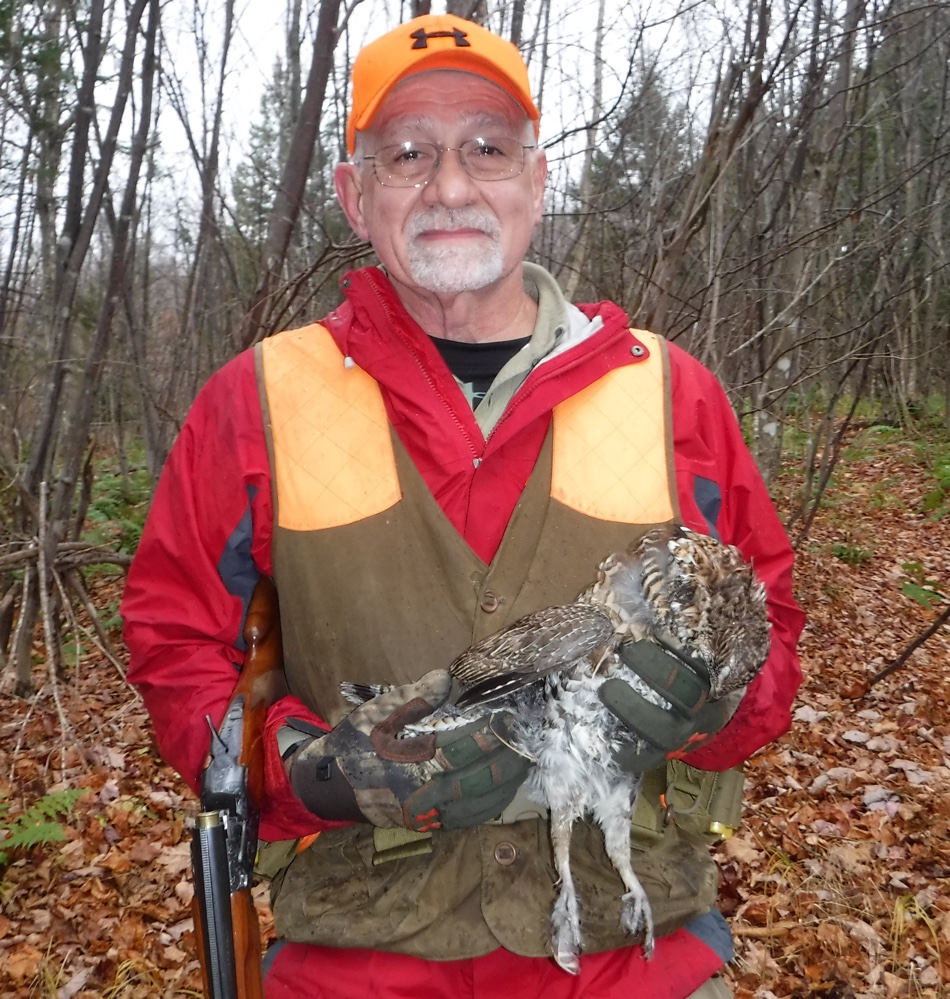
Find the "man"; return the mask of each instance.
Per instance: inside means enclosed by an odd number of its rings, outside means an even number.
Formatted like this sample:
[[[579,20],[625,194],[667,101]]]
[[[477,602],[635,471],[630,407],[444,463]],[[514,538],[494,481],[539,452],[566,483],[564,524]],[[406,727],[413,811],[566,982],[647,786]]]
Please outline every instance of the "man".
[[[715,777],[784,731],[800,673],[794,649],[803,619],[791,595],[792,553],[719,385],[699,363],[645,331],[629,331],[626,315],[612,303],[573,307],[544,270],[523,261],[541,213],[546,169],[525,66],[514,47],[475,25],[449,16],[423,16],[365,47],[355,62],[348,140],[351,160],[336,169],[338,198],[355,232],[373,245],[382,266],[349,273],[342,282],[346,302],[319,325],[273,337],[220,370],[199,395],[163,474],[123,601],[132,680],[145,697],[163,754],[194,787],[208,747],[206,714],[218,723],[236,680],[243,613],[258,575],[273,575],[280,595],[289,694],[268,711],[262,839],[287,844],[271,893],[280,943],[268,956],[267,996],[587,996],[712,997],[730,994],[716,973],[732,955],[727,926],[715,910],[716,876],[707,848],[717,797]],[[449,696],[445,666],[468,645],[534,609],[574,599],[607,552],[624,548],[653,524],[678,521],[740,547],[767,587],[773,628],[771,656],[730,721],[716,706],[693,713],[702,696],[686,667],[673,669],[683,702],[671,709],[696,770],[677,762],[681,752],[657,752],[635,824],[635,863],[650,897],[660,936],[651,959],[619,927],[620,884],[592,827],[576,827],[572,860],[583,903],[585,950],[575,979],[548,958],[547,920],[555,893],[545,815],[519,791],[529,764],[507,747],[504,732],[481,729],[439,739],[438,747],[392,738],[404,723],[423,716]],[[642,713],[633,697],[622,717],[641,737],[668,750],[666,725]],[[351,715],[338,690],[342,680],[393,687]],[[431,779],[419,778],[419,760],[433,762]]]

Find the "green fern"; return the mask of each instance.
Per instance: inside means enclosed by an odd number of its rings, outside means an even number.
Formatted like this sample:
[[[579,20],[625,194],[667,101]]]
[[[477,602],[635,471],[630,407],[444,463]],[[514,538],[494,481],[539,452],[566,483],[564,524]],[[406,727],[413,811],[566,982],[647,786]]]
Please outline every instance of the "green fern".
[[[0,802],[0,865],[5,866],[11,853],[18,850],[25,850],[65,839],[65,831],[58,819],[71,813],[75,802],[87,792],[83,789],[66,789],[58,791],[49,792],[25,810],[11,817],[9,803]]]

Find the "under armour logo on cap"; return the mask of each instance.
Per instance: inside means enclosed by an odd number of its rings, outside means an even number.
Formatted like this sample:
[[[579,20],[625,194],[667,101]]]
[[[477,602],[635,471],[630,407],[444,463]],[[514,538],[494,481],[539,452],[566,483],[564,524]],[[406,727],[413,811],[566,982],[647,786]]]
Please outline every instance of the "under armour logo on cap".
[[[475,23],[452,15],[423,15],[394,29],[362,48],[353,65],[352,105],[347,124],[347,150],[354,153],[357,131],[367,129],[391,89],[412,74],[426,70],[451,70],[476,74],[506,91],[517,103],[534,126],[535,137],[538,133],[539,110],[532,99],[527,67],[515,45]]]
[[[471,43],[467,39],[467,32],[461,30],[457,28],[451,31],[440,31],[426,32],[422,27],[409,34],[415,40],[411,49],[426,49],[428,46],[428,39],[433,38],[454,38],[456,47],[470,47]]]

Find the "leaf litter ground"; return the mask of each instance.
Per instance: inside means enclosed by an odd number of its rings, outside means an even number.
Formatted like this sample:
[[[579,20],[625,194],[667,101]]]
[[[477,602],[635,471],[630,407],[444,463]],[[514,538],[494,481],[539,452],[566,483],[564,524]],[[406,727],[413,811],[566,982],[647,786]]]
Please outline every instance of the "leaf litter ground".
[[[937,615],[902,594],[904,580],[950,581],[950,517],[934,518],[923,511],[934,484],[912,444],[882,443],[850,452],[799,556],[796,591],[809,617],[801,648],[805,676],[790,733],[749,761],[745,819],[737,835],[717,849],[722,872],[722,907],[736,935],[737,958],[728,972],[739,999],[945,997],[950,991],[950,628],[939,631],[894,674],[867,690],[867,680],[895,658]],[[60,823],[65,839],[13,854],[0,882],[0,997],[145,999],[201,994],[190,906],[189,827],[197,810],[195,797],[158,757],[142,703],[107,659],[88,649],[57,687],[71,731],[65,741],[37,635],[35,679],[40,693],[29,702],[12,698],[10,675],[3,676],[0,733],[0,799],[9,803],[8,819],[58,788],[84,788],[87,792]],[[255,889],[265,938],[273,934],[264,885]],[[95,594],[102,607],[117,599],[121,583],[105,581]]]

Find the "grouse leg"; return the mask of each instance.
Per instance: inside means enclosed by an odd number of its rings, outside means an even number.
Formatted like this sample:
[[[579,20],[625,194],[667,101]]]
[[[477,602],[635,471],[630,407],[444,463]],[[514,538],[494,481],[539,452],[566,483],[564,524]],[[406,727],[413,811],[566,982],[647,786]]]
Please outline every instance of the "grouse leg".
[[[613,788],[610,794],[597,803],[594,809],[594,817],[604,832],[606,852],[628,891],[622,897],[621,924],[625,931],[633,935],[643,931],[643,948],[647,957],[651,956],[654,944],[654,935],[652,915],[647,895],[633,869],[631,854],[631,825],[632,809],[637,797],[641,781],[639,777],[632,787],[626,782]]]
[[[554,959],[561,968],[572,974],[579,974],[578,955],[582,942],[578,899],[570,867],[570,845],[573,820],[561,810],[551,810],[551,835],[555,864],[560,880],[559,894],[551,914],[551,930]]]

